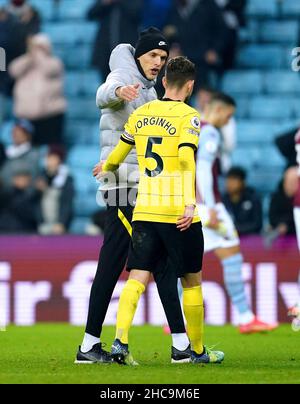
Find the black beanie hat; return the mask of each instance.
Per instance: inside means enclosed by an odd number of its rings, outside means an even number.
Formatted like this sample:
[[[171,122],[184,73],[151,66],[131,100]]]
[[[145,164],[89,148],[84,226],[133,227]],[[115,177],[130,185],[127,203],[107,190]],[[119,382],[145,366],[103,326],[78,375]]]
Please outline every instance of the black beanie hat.
[[[148,52],[155,49],[160,49],[166,51],[169,56],[169,45],[166,39],[160,30],[154,27],[151,27],[146,30],[142,31],[136,45],[135,55],[135,59],[139,58],[139,57]]]

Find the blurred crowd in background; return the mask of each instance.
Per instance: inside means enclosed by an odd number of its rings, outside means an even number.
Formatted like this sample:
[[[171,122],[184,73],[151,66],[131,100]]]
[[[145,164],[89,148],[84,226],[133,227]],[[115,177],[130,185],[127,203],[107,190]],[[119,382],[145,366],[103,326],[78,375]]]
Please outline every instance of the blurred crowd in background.
[[[64,92],[64,64],[56,55],[49,37],[42,32],[42,18],[37,10],[27,0],[8,0],[0,9],[0,46],[6,50],[7,71],[0,73],[0,128],[11,99],[15,123],[11,133],[11,145],[0,144],[0,233],[22,233],[63,234],[68,232],[74,215],[73,201],[76,193],[73,182],[74,174],[66,163],[68,148],[64,141],[65,115],[68,107]],[[131,43],[134,47],[141,29],[154,25],[163,31],[171,45],[170,57],[183,54],[189,57],[197,66],[197,82],[192,104],[201,112],[214,91],[219,89],[223,73],[235,67],[235,58],[239,43],[239,30],[247,24],[245,16],[246,0],[96,0],[87,11],[86,19],[99,24],[91,56],[91,66],[99,73],[99,86],[109,73],[109,58],[112,50],[118,43]],[[234,221],[240,234],[260,234],[265,224],[260,196],[247,182],[247,173],[243,167],[232,166],[231,154],[236,145],[236,123],[234,118],[222,131],[224,141],[220,162],[220,168],[224,178],[224,202]],[[269,234],[295,234],[293,219],[293,197],[296,191],[298,182],[293,139],[297,128],[284,135],[278,140],[278,148],[287,159],[287,166],[278,188],[272,195],[269,208],[268,229]],[[98,211],[95,203],[95,212],[92,216],[93,232],[99,233],[104,226],[105,214],[103,210]],[[157,87],[158,94],[162,96],[162,88],[159,81]],[[60,0],[53,0],[54,6],[59,7]],[[96,161],[91,161],[91,168]]]

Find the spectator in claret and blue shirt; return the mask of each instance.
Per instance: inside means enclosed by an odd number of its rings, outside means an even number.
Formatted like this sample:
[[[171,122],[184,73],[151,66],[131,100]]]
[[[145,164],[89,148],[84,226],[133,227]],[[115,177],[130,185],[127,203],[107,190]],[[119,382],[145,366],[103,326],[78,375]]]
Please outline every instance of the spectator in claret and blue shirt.
[[[222,199],[227,209],[231,215],[234,221],[234,223],[240,235],[255,234],[260,233],[262,226],[262,207],[260,199],[254,189],[246,185],[246,174],[245,170],[239,167],[232,167],[228,172],[226,176],[226,192]]]

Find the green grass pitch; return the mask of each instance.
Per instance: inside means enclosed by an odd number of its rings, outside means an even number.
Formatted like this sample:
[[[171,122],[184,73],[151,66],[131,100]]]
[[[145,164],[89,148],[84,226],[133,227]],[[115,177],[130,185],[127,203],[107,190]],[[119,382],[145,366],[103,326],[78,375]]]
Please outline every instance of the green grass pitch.
[[[136,367],[121,366],[116,364],[108,365],[73,365],[76,349],[82,338],[83,328],[75,327],[64,324],[40,324],[32,327],[19,327],[11,326],[7,328],[6,332],[0,332],[0,347],[1,351],[0,366],[0,383],[92,383],[96,384],[169,383],[201,384],[206,383],[300,383],[300,333],[293,332],[290,325],[282,325],[274,333],[259,335],[239,335],[236,329],[230,326],[220,327],[205,327],[206,344],[211,345],[218,344],[217,348],[224,350],[226,355],[224,363],[220,365],[196,365],[192,364],[170,365],[170,353],[171,337],[163,335],[161,327],[142,326],[132,328],[130,338],[131,350],[135,359],[140,362],[140,366]],[[107,342],[109,348],[113,339],[114,327],[104,327],[103,340]]]

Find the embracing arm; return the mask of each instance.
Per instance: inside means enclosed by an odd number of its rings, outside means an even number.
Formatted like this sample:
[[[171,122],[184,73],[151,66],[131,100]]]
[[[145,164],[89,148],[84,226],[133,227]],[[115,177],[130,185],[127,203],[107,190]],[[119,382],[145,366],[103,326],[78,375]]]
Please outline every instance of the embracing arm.
[[[196,205],[195,186],[195,162],[194,149],[189,146],[183,146],[179,148],[179,168],[181,172],[183,180],[184,202],[185,206],[192,205]]]
[[[130,144],[124,141],[121,136],[121,138],[117,145],[112,152],[111,152],[102,168],[102,172],[104,173],[117,170],[119,166],[125,159],[131,150],[134,146],[134,144]]]

